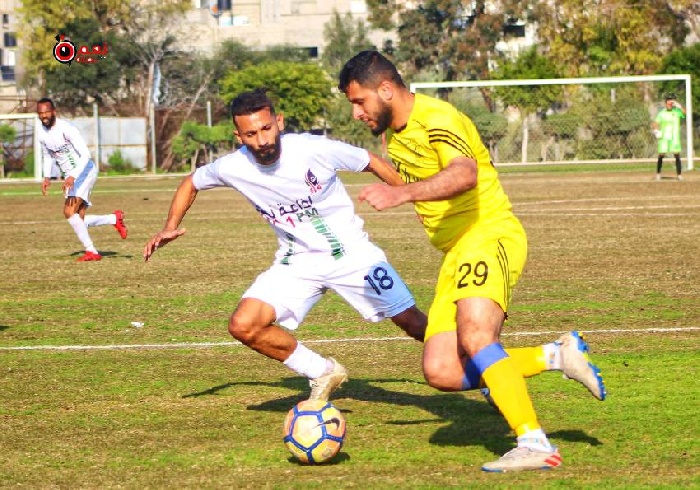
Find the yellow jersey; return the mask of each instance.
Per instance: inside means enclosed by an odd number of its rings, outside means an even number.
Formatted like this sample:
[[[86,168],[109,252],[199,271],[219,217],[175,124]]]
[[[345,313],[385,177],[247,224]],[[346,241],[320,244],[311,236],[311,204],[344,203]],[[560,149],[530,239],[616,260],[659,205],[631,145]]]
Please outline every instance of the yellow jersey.
[[[496,221],[512,216],[511,204],[500,183],[497,172],[491,161],[489,152],[482,142],[475,125],[469,118],[447,102],[421,94],[415,94],[414,105],[406,126],[399,131],[393,132],[388,143],[388,152],[402,179],[407,183],[420,181],[435,174],[449,165],[452,159],[459,157],[467,157],[477,161],[477,182],[474,188],[450,199],[434,201],[419,201],[414,203],[415,209],[420,216],[431,243],[442,252],[448,251],[466,231],[475,225]]]

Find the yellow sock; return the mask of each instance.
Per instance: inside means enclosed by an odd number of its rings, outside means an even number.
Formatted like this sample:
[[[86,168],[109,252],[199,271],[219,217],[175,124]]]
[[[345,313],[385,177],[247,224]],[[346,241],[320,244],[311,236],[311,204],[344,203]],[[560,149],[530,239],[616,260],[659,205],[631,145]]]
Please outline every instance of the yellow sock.
[[[546,370],[547,367],[546,358],[543,346],[531,347],[505,349],[505,351],[515,364],[522,376],[526,378],[534,376]],[[486,384],[482,376],[479,380],[478,388],[484,388]],[[473,383],[468,389],[474,389]],[[473,376],[476,373],[469,373]]]
[[[527,391],[525,380],[518,367],[517,363],[510,358],[500,344],[494,343],[483,349],[473,357],[473,361],[478,368],[485,383],[489,388],[491,396],[509,425],[515,432],[518,437],[527,432],[541,428],[538,422],[531,400]]]
[[[534,347],[504,349],[508,355],[515,363],[523,377],[530,377],[541,373],[546,370],[547,365],[543,346],[540,346]]]

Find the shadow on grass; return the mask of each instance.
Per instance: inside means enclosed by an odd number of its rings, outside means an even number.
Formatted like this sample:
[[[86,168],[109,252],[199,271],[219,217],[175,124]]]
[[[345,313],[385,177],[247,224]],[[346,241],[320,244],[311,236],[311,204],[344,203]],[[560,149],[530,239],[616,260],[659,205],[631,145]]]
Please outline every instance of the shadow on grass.
[[[102,259],[110,258],[112,259],[117,258],[132,259],[134,255],[128,254],[121,254],[117,252],[111,251],[104,251],[98,250],[99,254],[104,258]],[[82,251],[77,252],[70,253],[70,257],[77,257],[81,256],[86,252]]]
[[[6,330],[10,328],[8,325],[0,325],[0,331],[2,331]]]
[[[384,389],[373,384],[390,382],[417,383],[414,379],[354,379],[350,380],[334,393],[334,399],[347,398],[362,401],[384,403],[400,406],[413,406],[432,414],[435,418],[428,418],[404,420],[399,419],[385,422],[392,425],[447,424],[437,429],[429,438],[429,443],[441,446],[482,446],[498,456],[513,448],[513,439],[510,429],[501,415],[485,401],[472,400],[459,393],[445,393],[437,391],[430,395],[421,395]],[[297,390],[305,395],[308,391],[308,381],[301,377],[283,378],[280,382],[235,382],[219,385],[200,392],[184,395],[183,398],[213,395],[228,388],[244,385],[264,386]],[[285,413],[303,398],[298,395],[293,395],[268,401],[255,405],[249,405],[246,409]],[[552,432],[547,435],[555,444],[557,440],[588,444],[595,446],[603,444],[597,439],[580,430],[574,429]],[[338,407],[343,413],[351,413],[352,411]]]
[[[351,457],[348,453],[341,451],[331,459],[321,464],[323,467],[336,465],[350,461]],[[295,464],[298,466],[303,466],[307,467],[316,466],[316,464],[304,463],[300,461],[293,457],[289,457],[287,461],[291,464]]]

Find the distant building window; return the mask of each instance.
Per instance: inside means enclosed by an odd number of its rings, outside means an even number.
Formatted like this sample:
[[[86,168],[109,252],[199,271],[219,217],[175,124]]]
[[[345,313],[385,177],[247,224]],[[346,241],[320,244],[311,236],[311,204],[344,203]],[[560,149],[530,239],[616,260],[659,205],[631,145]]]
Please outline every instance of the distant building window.
[[[9,14],[2,14],[2,22],[3,26],[7,26],[9,23]]]
[[[1,65],[12,66],[16,66],[16,54],[14,50],[2,49],[0,51],[0,55]]]
[[[319,51],[318,47],[306,47],[307,55],[308,53],[309,58],[313,59],[317,59],[319,55]]]
[[[8,32],[4,33],[4,46],[7,47],[16,47],[17,45],[17,40],[15,34],[16,33],[6,33]]]
[[[0,74],[3,81],[14,81],[15,79],[15,67],[13,66],[9,66],[1,65],[0,68]]]

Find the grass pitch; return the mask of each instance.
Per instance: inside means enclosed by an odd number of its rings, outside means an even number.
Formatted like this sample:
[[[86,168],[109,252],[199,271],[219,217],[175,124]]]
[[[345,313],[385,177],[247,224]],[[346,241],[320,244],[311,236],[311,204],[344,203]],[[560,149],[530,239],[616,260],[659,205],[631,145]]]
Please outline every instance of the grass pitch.
[[[576,383],[549,372],[527,381],[542,425],[563,454],[564,466],[553,471],[498,475],[482,473],[478,468],[511,448],[514,439],[503,419],[475,393],[441,393],[425,385],[420,368],[421,344],[404,337],[390,322],[367,324],[334,294],[328,294],[310,314],[297,336],[323,354],[336,357],[351,370],[351,379],[332,398],[349,422],[346,443],[334,464],[315,467],[293,463],[282,442],[282,422],[288,409],[308,394],[308,384],[281,365],[232,342],[226,331],[227,319],[247,285],[270,263],[276,246],[271,232],[243,198],[231,190],[203,191],[184,222],[188,234],[156,253],[151,264],[142,263],[142,246],[163,224],[178,179],[100,179],[93,194],[94,214],[124,209],[130,234],[123,242],[112,227],[92,228],[91,235],[105,257],[100,263],[75,263],[82,249],[62,216],[62,197],[56,184],[50,197],[42,198],[38,184],[0,184],[0,252],[3,266],[0,284],[0,448],[0,488],[533,488],[700,488],[700,431],[697,420],[700,337],[700,264],[696,252],[700,235],[700,177],[689,171],[684,182],[652,181],[653,171],[615,173],[505,173],[502,180],[530,237],[529,261],[515,294],[503,341],[509,347],[548,342],[571,328],[586,332],[593,358],[604,373],[610,397],[600,404]],[[358,209],[373,240],[384,248],[424,309],[429,306],[441,256],[429,246],[410,206],[379,214],[360,204]],[[343,175],[353,197],[373,178],[365,175]]]

